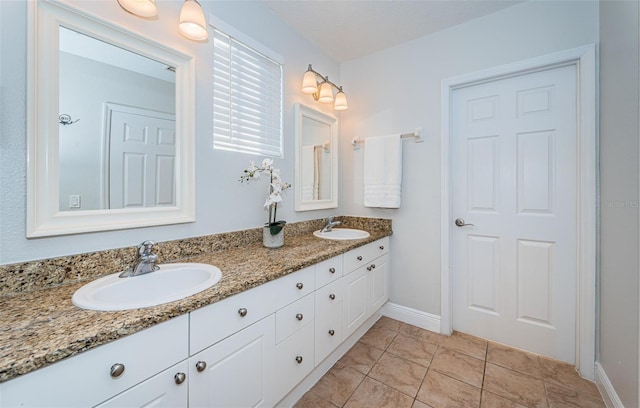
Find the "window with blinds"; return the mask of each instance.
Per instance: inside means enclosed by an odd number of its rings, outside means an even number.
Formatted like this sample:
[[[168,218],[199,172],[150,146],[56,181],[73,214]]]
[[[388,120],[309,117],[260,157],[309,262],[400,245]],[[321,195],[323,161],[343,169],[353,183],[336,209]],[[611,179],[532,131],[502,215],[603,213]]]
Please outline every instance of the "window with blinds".
[[[213,80],[214,88],[213,93],[214,103],[213,118],[214,148],[277,157],[283,157],[282,124],[283,99],[282,94],[282,65],[221,31],[214,29]]]

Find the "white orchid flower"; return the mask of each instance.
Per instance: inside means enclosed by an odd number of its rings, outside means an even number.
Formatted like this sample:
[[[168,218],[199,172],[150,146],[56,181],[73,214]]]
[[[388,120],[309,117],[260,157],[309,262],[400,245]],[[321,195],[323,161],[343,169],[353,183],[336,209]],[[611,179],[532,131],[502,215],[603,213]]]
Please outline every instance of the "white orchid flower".
[[[271,159],[264,159],[262,163],[262,168],[265,170],[270,171],[272,170],[273,160]]]

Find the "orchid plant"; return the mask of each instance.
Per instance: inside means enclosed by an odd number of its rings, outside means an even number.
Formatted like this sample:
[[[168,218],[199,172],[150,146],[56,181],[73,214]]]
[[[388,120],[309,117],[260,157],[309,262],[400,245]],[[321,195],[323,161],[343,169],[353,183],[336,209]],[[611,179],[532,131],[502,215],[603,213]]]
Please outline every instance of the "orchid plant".
[[[286,223],[284,220],[276,221],[277,206],[282,200],[281,193],[292,186],[289,183],[282,181],[279,169],[273,167],[273,159],[264,159],[259,167],[251,160],[249,168],[245,169],[240,179],[240,182],[249,182],[252,180],[259,180],[263,174],[269,176],[269,191],[264,206],[265,210],[269,210],[268,223],[265,225],[268,226],[272,235],[278,234]]]

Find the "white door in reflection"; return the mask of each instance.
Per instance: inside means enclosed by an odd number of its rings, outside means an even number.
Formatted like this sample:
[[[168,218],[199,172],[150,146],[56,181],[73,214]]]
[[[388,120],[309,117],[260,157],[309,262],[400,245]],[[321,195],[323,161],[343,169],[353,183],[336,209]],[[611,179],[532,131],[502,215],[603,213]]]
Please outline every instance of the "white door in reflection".
[[[109,149],[109,180],[108,184],[109,209],[121,208],[175,206],[175,144],[176,140],[175,117],[171,114],[109,104],[107,111],[109,122],[108,131]]]

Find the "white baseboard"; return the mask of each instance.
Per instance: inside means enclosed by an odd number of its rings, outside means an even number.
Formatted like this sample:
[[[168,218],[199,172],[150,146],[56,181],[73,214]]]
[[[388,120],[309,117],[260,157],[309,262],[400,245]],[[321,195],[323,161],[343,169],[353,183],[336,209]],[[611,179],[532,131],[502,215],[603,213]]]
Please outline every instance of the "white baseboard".
[[[435,315],[393,303],[388,302],[381,308],[380,312],[384,316],[431,331],[438,333],[441,333],[441,320],[440,316]]]
[[[596,361],[595,366],[595,375],[596,383],[597,387],[601,394],[605,403],[608,408],[624,408],[624,407],[613,386],[600,363]]]

